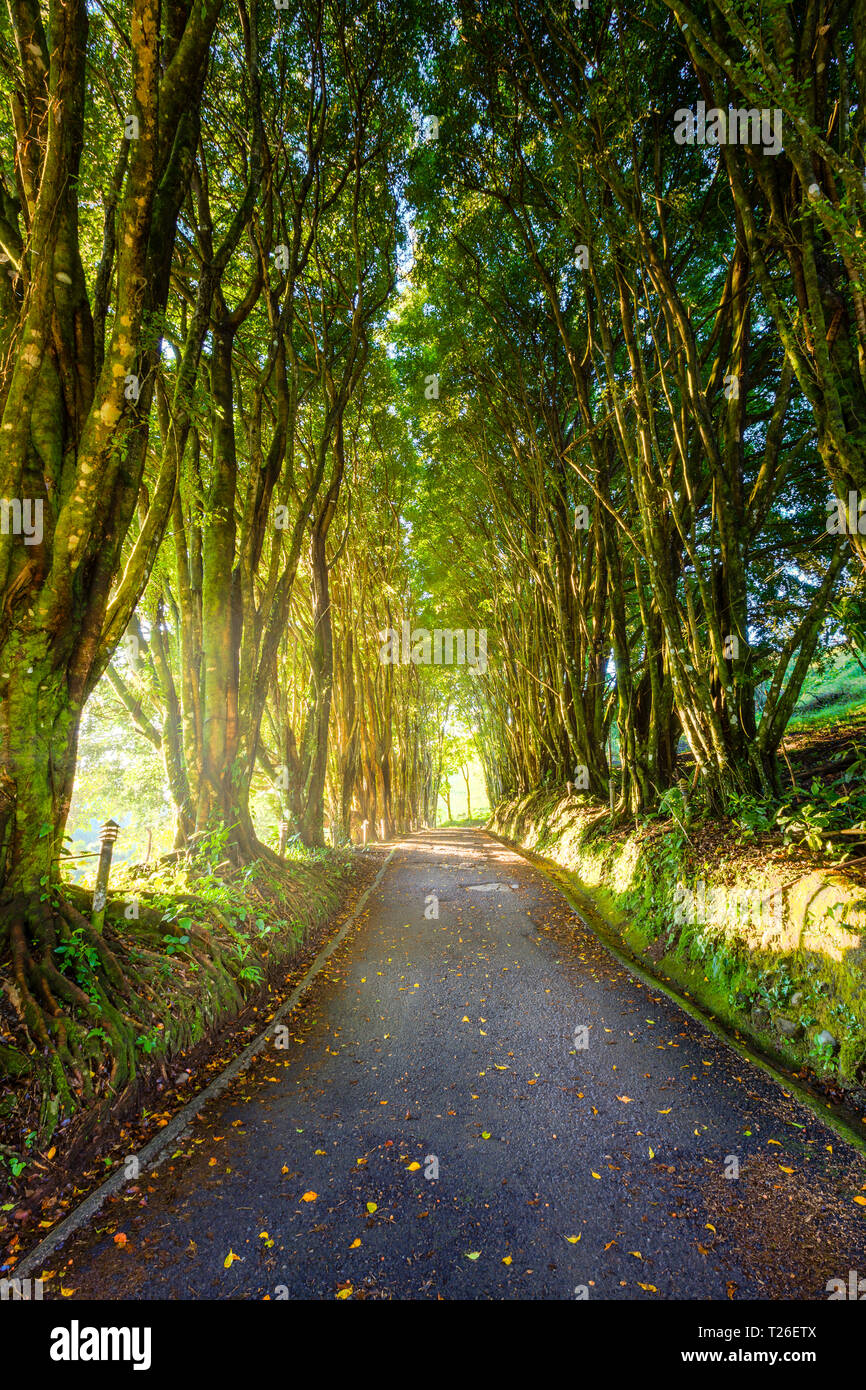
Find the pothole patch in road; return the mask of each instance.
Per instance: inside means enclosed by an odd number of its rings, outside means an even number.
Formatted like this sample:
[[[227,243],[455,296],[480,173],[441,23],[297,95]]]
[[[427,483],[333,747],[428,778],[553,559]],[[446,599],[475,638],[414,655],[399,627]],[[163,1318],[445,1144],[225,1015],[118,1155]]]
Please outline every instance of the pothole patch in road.
[[[500,882],[465,885],[466,891],[481,892],[500,892],[509,893],[520,886],[516,883],[508,884]]]

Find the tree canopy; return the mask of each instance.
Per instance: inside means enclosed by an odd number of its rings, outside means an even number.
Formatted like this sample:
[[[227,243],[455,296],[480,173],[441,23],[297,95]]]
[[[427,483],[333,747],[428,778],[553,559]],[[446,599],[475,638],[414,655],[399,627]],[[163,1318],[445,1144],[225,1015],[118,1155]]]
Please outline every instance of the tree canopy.
[[[82,1002],[54,960],[58,941],[89,926],[64,890],[62,863],[81,734],[148,750],[142,793],[157,810],[156,755],[175,851],[218,832],[233,863],[282,862],[272,824],[309,847],[383,840],[433,822],[461,729],[470,728],[491,804],[544,783],[571,783],[624,820],[656,808],[675,788],[723,816],[739,796],[779,797],[781,744],[813,662],[842,637],[863,648],[866,353],[864,291],[866,4],[653,0],[647,5],[506,0],[132,0],[11,0],[0,25],[4,109],[0,147],[0,588],[0,941],[20,1026],[49,1059],[80,1056],[73,1019]],[[95,933],[106,1010],[123,994],[106,942]],[[94,768],[79,785],[92,807]]]

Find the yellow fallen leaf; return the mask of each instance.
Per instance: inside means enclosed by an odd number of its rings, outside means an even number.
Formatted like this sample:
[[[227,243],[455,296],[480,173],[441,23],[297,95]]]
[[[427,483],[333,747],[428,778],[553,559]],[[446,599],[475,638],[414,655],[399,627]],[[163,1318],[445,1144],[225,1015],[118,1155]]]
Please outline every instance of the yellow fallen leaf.
[[[592,1174],[593,1178],[598,1179],[596,1180],[601,1180],[601,1175],[593,1171]]]
[[[462,1020],[461,1021],[469,1022],[471,1021],[468,1016],[463,1016]]]
[[[669,1109],[659,1110],[658,1113],[663,1114],[667,1114],[671,1113],[672,1109],[673,1108],[667,1108]]]
[[[263,1231],[259,1233],[259,1238],[267,1240],[270,1239],[268,1231]]]
[[[301,1200],[305,1202],[312,1202],[317,1200],[317,1193],[313,1191],[308,1191],[302,1195]]]
[[[766,1142],[770,1144],[782,1147],[780,1141],[776,1141],[776,1140],[771,1139]]]
[[[632,1098],[624,1095],[622,1096],[617,1096],[617,1099],[624,1103],[632,1103]]]
[[[581,1234],[564,1237],[567,1242],[573,1244],[577,1243],[581,1238]]]
[[[509,1265],[512,1263],[512,1256],[507,1256],[502,1258],[502,1263]]]
[[[707,1222],[705,1228],[710,1230],[716,1233],[716,1229],[715,1226]]]
[[[648,1151],[649,1157],[651,1159],[653,1159],[655,1155],[653,1149],[650,1147]]]
[[[789,1174],[793,1174],[795,1170],[791,1168],[783,1166],[784,1165],[779,1165],[781,1171]]]
[[[484,1132],[483,1131],[481,1137],[486,1140],[490,1138],[491,1137],[490,1132]]]
[[[235,1260],[242,1260],[243,1258],[236,1254],[230,1248],[230,1250],[224,1261],[224,1268],[230,1268],[232,1264]]]
[[[421,1165],[416,1160],[407,1166],[407,1171],[416,1171],[420,1169]]]
[[[860,1205],[866,1206],[866,1197],[860,1196],[854,1197],[854,1202]]]
[[[658,1292],[657,1288],[651,1284],[647,1284],[639,1283],[639,1287],[640,1287],[646,1291]]]
[[[361,1242],[360,1238],[356,1238],[352,1243],[349,1248],[354,1249],[361,1247]]]
[[[630,1251],[629,1254],[639,1259],[642,1259],[642,1254],[638,1251]]]
[[[56,1146],[52,1146],[49,1150],[46,1156],[46,1159],[49,1160],[53,1159],[56,1153]]]
[[[326,1151],[320,1149],[315,1151],[315,1155],[318,1156],[325,1156],[326,1152]]]
[[[353,1293],[353,1289],[351,1286],[338,1290],[335,1296],[337,1300],[344,1300],[350,1298]]]
[[[366,1204],[366,1208],[368,1212],[372,1214],[376,1212],[378,1208],[376,1203],[371,1201]]]

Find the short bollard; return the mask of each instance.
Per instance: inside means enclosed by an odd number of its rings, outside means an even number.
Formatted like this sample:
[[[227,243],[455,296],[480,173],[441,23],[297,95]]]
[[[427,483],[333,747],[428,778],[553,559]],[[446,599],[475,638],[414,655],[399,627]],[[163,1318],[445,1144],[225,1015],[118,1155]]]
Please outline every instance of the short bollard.
[[[100,827],[100,852],[93,898],[92,923],[93,929],[98,932],[102,932],[107,896],[107,889],[114,844],[119,832],[119,825],[110,819]]]

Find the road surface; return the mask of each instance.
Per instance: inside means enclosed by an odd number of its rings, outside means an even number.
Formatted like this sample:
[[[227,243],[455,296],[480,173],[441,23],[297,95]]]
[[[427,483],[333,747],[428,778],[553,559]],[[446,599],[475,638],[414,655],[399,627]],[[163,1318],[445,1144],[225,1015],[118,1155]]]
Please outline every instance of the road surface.
[[[481,831],[442,831],[402,840],[367,908],[292,1017],[290,1029],[193,1124],[178,1153],[108,1202],[91,1227],[51,1257],[46,1295],[78,1299],[716,1299],[822,1299],[829,1279],[847,1277],[864,1259],[866,1168],[860,1156],[768,1077],[656,992],[637,981],[579,921],[554,886],[526,862]]]

